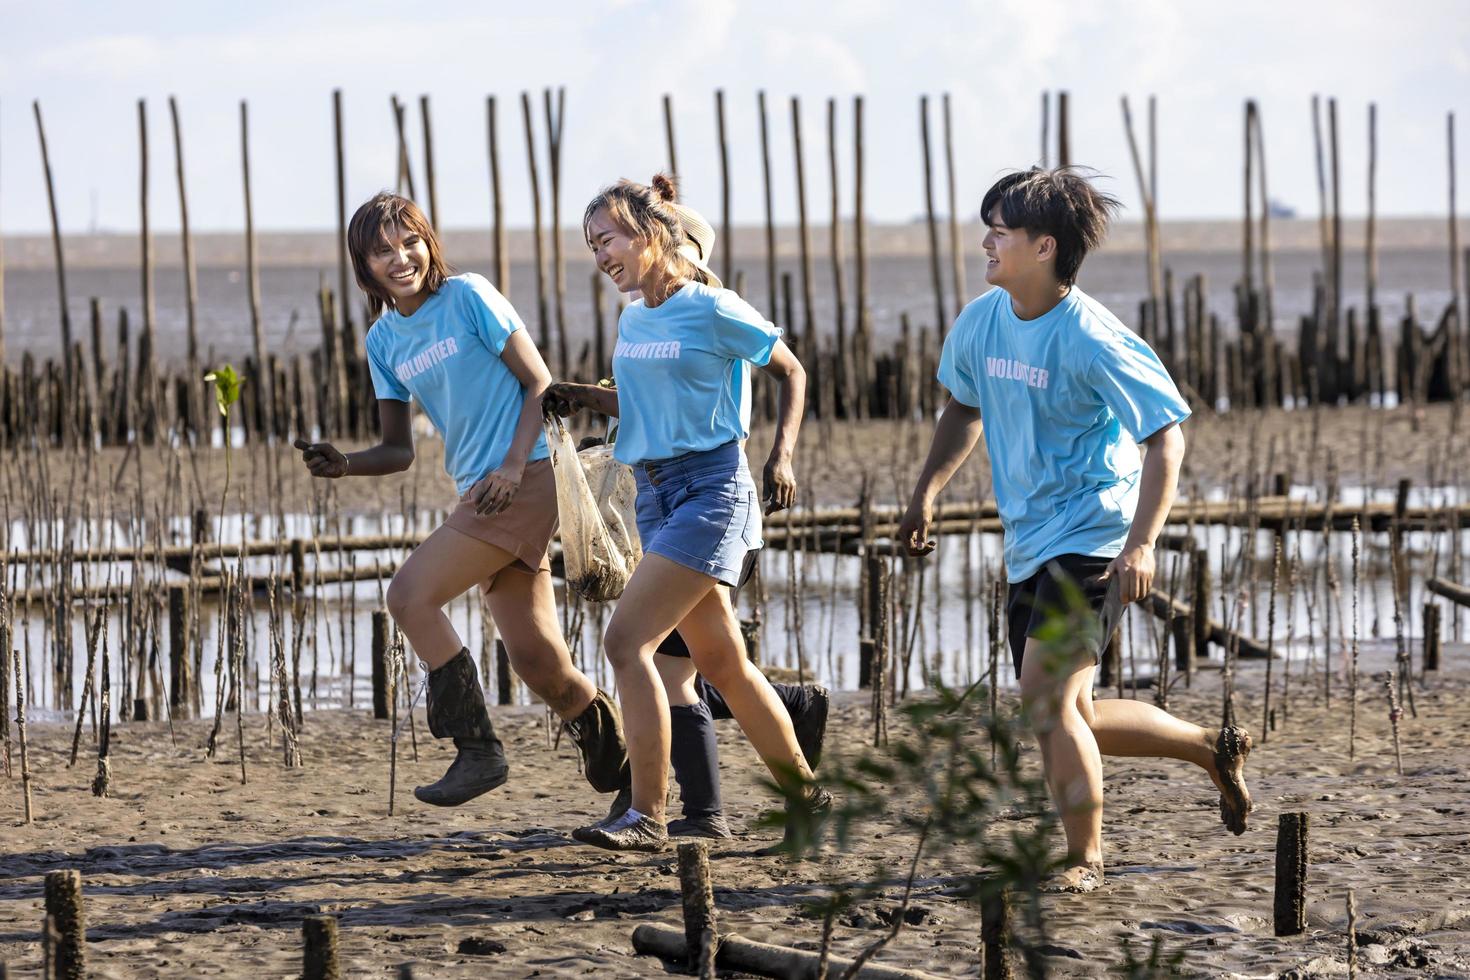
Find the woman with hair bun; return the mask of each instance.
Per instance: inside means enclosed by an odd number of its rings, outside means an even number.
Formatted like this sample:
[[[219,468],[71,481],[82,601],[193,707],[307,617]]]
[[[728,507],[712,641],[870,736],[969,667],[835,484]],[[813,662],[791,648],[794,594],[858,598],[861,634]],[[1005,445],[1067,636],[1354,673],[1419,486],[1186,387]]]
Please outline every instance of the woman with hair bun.
[[[632,466],[638,483],[637,518],[644,554],[608,625],[603,642],[622,702],[632,778],[632,804],[624,814],[573,832],[576,839],[612,850],[658,851],[667,841],[665,814],[671,739],[669,699],[654,663],[655,651],[676,627],[690,651],[693,667],[715,688],[779,784],[792,786],[812,777],[789,716],[768,680],[749,661],[729,595],[761,541],[761,510],[742,444],[749,434],[752,364],[777,379],[780,394],[775,437],[763,473],[763,500],[767,514],[793,505],[797,489],[790,461],[804,410],[805,372],[774,326],[720,281],[707,264],[716,235],[699,213],[677,202],[673,181],[661,173],[648,186],[623,179],[595,196],[584,213],[584,233],[598,268],[622,291],[641,295],[621,312],[613,361],[616,388],[560,382],[548,390],[546,402],[563,414],[583,406],[619,419],[615,458]],[[819,787],[799,791],[801,818],[818,820],[832,808],[831,795]]]

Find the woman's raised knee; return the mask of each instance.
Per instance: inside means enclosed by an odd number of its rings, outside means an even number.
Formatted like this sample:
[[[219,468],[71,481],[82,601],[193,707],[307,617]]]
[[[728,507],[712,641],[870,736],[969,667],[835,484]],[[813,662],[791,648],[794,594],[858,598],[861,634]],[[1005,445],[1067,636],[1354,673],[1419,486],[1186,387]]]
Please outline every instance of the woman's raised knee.
[[[388,611],[395,621],[401,623],[406,619],[426,611],[431,603],[412,579],[399,576],[391,581],[386,592],[385,601]]]
[[[606,657],[615,670],[626,668],[635,664],[646,655],[651,658],[654,646],[646,637],[638,635],[637,631],[625,627],[616,621],[610,623],[604,635],[603,647]]]

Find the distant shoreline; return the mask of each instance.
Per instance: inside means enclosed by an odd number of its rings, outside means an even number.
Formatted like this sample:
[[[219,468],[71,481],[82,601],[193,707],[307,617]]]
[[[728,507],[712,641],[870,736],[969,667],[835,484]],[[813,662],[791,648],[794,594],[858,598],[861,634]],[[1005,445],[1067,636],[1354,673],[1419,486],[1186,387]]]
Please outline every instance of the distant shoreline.
[[[261,267],[308,265],[332,270],[337,264],[336,234],[330,231],[268,231],[256,233]],[[63,234],[64,257],[68,268],[107,269],[137,268],[140,242],[136,232]],[[1230,253],[1242,249],[1242,222],[1222,219],[1164,221],[1162,232],[1164,253]],[[1442,217],[1399,217],[1378,219],[1378,246],[1381,251],[1448,249],[1448,220]],[[927,224],[921,220],[902,224],[870,224],[867,231],[869,258],[927,255]],[[194,236],[196,263],[200,268],[239,267],[245,264],[243,232],[210,231]],[[50,235],[6,235],[3,240],[5,270],[44,270],[54,266]],[[1269,228],[1272,252],[1316,251],[1321,247],[1317,218],[1272,219]],[[464,266],[485,266],[492,261],[490,228],[450,228],[444,232],[445,246],[453,260]],[[738,265],[765,260],[764,228],[740,224],[733,231],[733,246]],[[1145,245],[1141,221],[1117,222],[1102,252],[1119,254],[1143,253]],[[180,236],[172,232],[154,235],[155,266],[161,270],[183,266]],[[534,260],[534,237],[528,228],[512,228],[507,234],[511,262]],[[1342,221],[1343,250],[1360,251],[1365,247],[1365,220],[1358,218]],[[787,258],[799,255],[799,235],[796,226],[780,226],[776,232],[777,256]],[[813,259],[829,262],[829,226],[812,224],[809,231]],[[563,257],[573,263],[584,256],[580,231],[573,226],[563,228]],[[966,254],[978,252],[981,230],[976,222],[963,225]],[[843,255],[850,260],[855,246],[850,222],[843,227]],[[1470,247],[1470,218],[1459,219],[1461,247]],[[941,246],[947,254],[947,224],[941,223]],[[552,261],[547,240],[547,262]]]

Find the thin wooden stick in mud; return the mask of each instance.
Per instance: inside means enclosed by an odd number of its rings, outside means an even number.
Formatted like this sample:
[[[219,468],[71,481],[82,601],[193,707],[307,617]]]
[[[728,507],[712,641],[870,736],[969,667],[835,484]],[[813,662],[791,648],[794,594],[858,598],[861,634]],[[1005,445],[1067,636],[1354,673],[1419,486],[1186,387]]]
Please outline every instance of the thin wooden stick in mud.
[[[560,219],[561,153],[565,105],[565,87],[558,87],[554,96],[550,87],[543,91],[544,112],[547,130],[548,162],[551,205],[550,235],[555,316],[557,331],[557,354],[560,377],[570,377],[570,344],[568,340],[565,311],[566,282]]]
[[[1399,776],[1403,775],[1400,738],[1400,722],[1403,714],[1397,691],[1399,679],[1397,666],[1394,670],[1384,675],[1384,684],[1389,710],[1389,714],[1396,771]]]
[[[405,125],[406,105],[395,95],[390,95],[390,104],[394,117],[397,142],[397,176],[395,184],[396,193],[405,194],[411,199],[417,198],[412,172],[411,157],[409,152]]]
[[[924,198],[929,252],[929,261],[936,316],[935,324],[941,344],[947,331],[938,228],[934,205],[932,160],[929,127],[928,95],[921,95],[919,102],[920,141],[922,154]]]
[[[144,430],[150,439],[154,436],[157,423],[157,361],[155,337],[154,264],[153,244],[149,218],[149,155],[147,129],[146,101],[140,98],[137,103],[138,115],[140,158],[140,257],[142,326],[139,341],[138,390]]]
[[[82,698],[78,709],[68,766],[74,766],[77,760],[81,733],[86,713],[87,702],[92,695],[98,645],[104,618],[103,607],[98,606],[92,619],[91,627],[88,631],[87,657]]]
[[[957,198],[950,94],[946,91],[942,96],[942,114],[948,209],[948,219],[953,295],[953,307],[957,315],[966,303],[966,289],[963,240],[959,217],[959,206]]]
[[[1039,165],[1043,168],[1048,168],[1050,164],[1050,93],[1044,89],[1041,94],[1040,129],[1040,155],[1038,159]]]
[[[1462,379],[1465,368],[1463,361],[1465,346],[1464,338],[1468,325],[1461,302],[1462,288],[1460,269],[1459,226],[1456,199],[1456,148],[1454,111],[1447,113],[1448,201],[1450,287],[1451,297],[1450,307],[1454,312],[1456,325],[1452,338],[1451,350],[1460,353],[1460,363],[1451,363],[1451,382],[1457,394],[1457,400],[1463,397]]]
[[[51,225],[53,250],[56,268],[62,351],[70,351],[72,346],[72,327],[69,309],[61,235],[57,210],[54,186],[41,110],[38,101],[33,101],[33,113],[36,124]],[[69,393],[71,385],[70,371],[72,362],[65,358],[65,375]]]
[[[336,340],[338,336],[355,336],[351,313],[351,285],[347,252],[347,209],[342,90],[336,87],[332,93],[336,204],[337,220],[338,308],[340,312],[340,331],[324,329],[324,351],[329,371],[334,371],[338,356]]]
[[[778,310],[777,295],[778,285],[776,267],[776,251],[768,119],[765,92],[757,91],[757,99],[762,165],[766,272],[768,296],[768,306],[765,312],[772,320],[776,319]],[[790,324],[782,324],[789,329]]]
[[[98,740],[97,770],[91,785],[93,795],[100,798],[106,798],[110,791],[111,768],[110,761],[111,703],[110,647],[106,629],[102,631],[100,697],[100,730]],[[105,614],[105,608],[97,613],[100,621]]]
[[[425,181],[430,224],[436,232],[440,229],[439,214],[437,206],[436,175],[434,161],[431,117],[429,96],[423,93],[420,97],[420,113],[422,129]]]
[[[855,263],[854,274],[856,295],[854,332],[856,339],[855,379],[857,391],[856,413],[860,417],[871,414],[868,399],[868,387],[873,355],[868,275],[867,234],[864,201],[864,174],[865,148],[863,131],[864,107],[863,96],[854,96],[853,112],[854,126],[853,140],[854,208],[853,214]]]
[[[1370,102],[1368,106],[1367,191],[1367,208],[1365,234],[1365,291],[1367,316],[1372,317],[1376,305],[1377,283],[1379,270],[1376,228],[1376,192],[1378,145],[1376,104]]]
[[[845,287],[845,263],[842,248],[842,236],[839,199],[838,158],[836,136],[836,100],[829,98],[827,102],[827,135],[830,195],[829,249],[833,279],[834,301],[834,408],[841,406],[849,418],[854,416],[851,400],[851,369],[852,359],[848,341]]]
[[[1350,652],[1350,677],[1349,682],[1350,716],[1349,760],[1355,760],[1356,727],[1356,712],[1358,699],[1360,615],[1359,611],[1360,573],[1360,530],[1355,517],[1351,532],[1352,590],[1352,640]]]
[[[262,322],[257,247],[254,227],[250,172],[248,113],[247,104],[243,99],[240,103],[240,122],[241,154],[244,194],[247,285],[254,356],[258,374],[252,381],[263,406],[264,427],[266,432],[275,432],[274,418],[273,379],[269,370]]]
[[[487,96],[487,127],[489,170],[492,217],[492,264],[495,271],[495,286],[504,295],[509,295],[510,285],[510,259],[503,213],[503,203],[501,191],[496,106],[496,96]]]
[[[797,342],[805,341],[809,345],[816,345],[818,340],[814,333],[814,291],[810,231],[807,218],[807,207],[804,174],[804,160],[799,97],[793,96],[790,100],[798,214],[799,245],[801,266],[803,317],[801,337],[792,339]],[[813,346],[809,350],[814,352],[817,348]],[[788,324],[788,329],[795,324]]]
[[[731,184],[729,162],[729,152],[725,113],[724,91],[717,88],[715,95],[716,125],[720,164],[720,176],[721,218],[720,236],[723,242],[721,277],[724,282],[733,285],[734,271],[734,254],[731,217]]]
[[[15,693],[17,738],[20,748],[20,761],[24,816],[24,824],[29,825],[33,822],[32,779],[29,764],[28,738],[26,723],[26,690],[19,651],[6,650],[4,655],[11,665]]]
[[[190,229],[183,157],[181,127],[176,99],[171,94],[169,101],[175,159],[180,215],[180,233],[185,282],[186,354],[192,384],[190,390],[197,398],[199,357],[197,327],[197,273],[194,253],[192,233]]]
[[[545,245],[542,224],[542,216],[540,182],[536,156],[532,109],[530,93],[523,91],[521,95],[522,114],[525,132],[532,203],[536,280],[538,324],[538,347],[545,352],[551,350],[545,279],[546,275]]]
[[[1057,167],[1067,167],[1071,165],[1069,92],[1062,90],[1057,93]]]

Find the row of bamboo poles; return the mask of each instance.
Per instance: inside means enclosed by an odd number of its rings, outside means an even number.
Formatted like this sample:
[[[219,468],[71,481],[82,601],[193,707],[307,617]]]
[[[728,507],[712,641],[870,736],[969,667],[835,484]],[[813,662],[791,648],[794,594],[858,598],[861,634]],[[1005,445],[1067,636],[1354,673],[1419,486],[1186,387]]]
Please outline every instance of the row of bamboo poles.
[[[1143,200],[1147,290],[1135,321],[1196,407],[1213,410],[1396,399],[1416,404],[1456,397],[1470,379],[1461,295],[1461,255],[1455,218],[1454,117],[1448,116],[1450,302],[1425,330],[1411,296],[1396,332],[1384,324],[1378,301],[1376,233],[1376,108],[1370,104],[1365,306],[1344,307],[1336,99],[1326,100],[1327,136],[1323,138],[1319,100],[1313,99],[1323,263],[1314,285],[1314,308],[1300,318],[1294,339],[1277,331],[1264,148],[1257,104],[1246,102],[1243,257],[1233,330],[1207,310],[1204,277],[1189,276],[1176,302],[1175,278],[1162,255],[1157,188],[1156,103],[1151,96],[1142,151],[1126,96],[1122,102],[1124,127]],[[864,100],[851,101],[851,210],[844,220],[839,155],[839,103],[826,100],[833,320],[818,323],[800,100],[790,98],[800,274],[777,273],[770,126],[766,94],[758,92],[765,240],[765,308],[814,376],[812,409],[818,416],[896,418],[930,415],[943,401],[933,374],[948,325],[968,298],[949,95],[940,104],[948,235],[942,236],[936,196],[930,98],[919,98],[919,134],[934,320],[916,325],[902,314],[899,338],[885,349],[874,340],[864,188]],[[59,301],[62,358],[41,360],[24,351],[14,369],[5,360],[3,306],[0,322],[0,439],[72,445],[80,438],[111,444],[175,434],[198,440],[217,424],[203,397],[195,270],[178,105],[169,99],[183,249],[187,337],[183,360],[156,347],[146,102],[139,100],[141,313],[135,341],[127,309],[119,311],[114,356],[106,354],[104,311],[92,300],[90,350],[73,331],[53,179],[40,105],[33,105],[50,209]],[[345,238],[347,214],[341,90],[332,92],[338,229],[336,289],[323,282],[317,298],[322,342],[308,354],[282,357],[268,350],[261,322],[259,271],[252,205],[248,106],[240,103],[240,137],[251,348],[246,363],[248,409],[243,415],[246,438],[287,437],[290,418],[324,432],[365,436],[378,425],[361,341],[368,325],[355,313]],[[531,92],[519,96],[533,201],[537,341],[559,376],[591,378],[610,374],[611,319],[600,276],[590,276],[594,324],[580,348],[569,338],[560,200],[565,89],[542,92],[539,153],[537,111]],[[405,102],[392,98],[400,191],[423,199],[433,224],[440,224],[429,98],[419,99],[423,148],[422,189],[414,181]],[[511,273],[502,195],[496,96],[486,100],[493,278],[504,292]],[[746,283],[731,241],[729,144],[723,91],[715,92],[723,278],[740,292]],[[1041,162],[1071,163],[1067,93],[1056,93],[1055,152],[1048,95],[1043,95]],[[672,98],[663,97],[669,168],[678,173]],[[851,221],[852,263],[844,252],[843,224]],[[769,392],[759,408],[769,417],[774,408]]]

